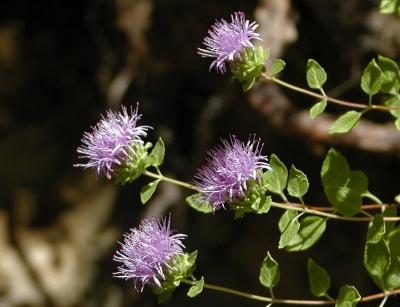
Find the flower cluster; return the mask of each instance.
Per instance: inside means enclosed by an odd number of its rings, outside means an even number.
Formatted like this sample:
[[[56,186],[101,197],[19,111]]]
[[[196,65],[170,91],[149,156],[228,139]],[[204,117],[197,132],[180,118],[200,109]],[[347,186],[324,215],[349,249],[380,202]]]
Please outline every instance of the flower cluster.
[[[195,176],[196,180],[195,185],[202,194],[203,198],[213,206],[214,211],[221,208],[226,203],[241,197],[245,196],[248,181],[252,179],[257,181],[260,169],[271,170],[267,157],[261,155],[263,145],[260,140],[253,137],[248,139],[247,143],[243,143],[234,136],[231,136],[229,140],[223,139],[222,145],[210,150],[208,153],[207,163],[200,168]]]
[[[146,137],[149,126],[137,126],[137,123],[141,116],[138,112],[138,108],[135,109],[131,108],[129,113],[127,108],[122,106],[121,111],[117,112],[107,111],[106,115],[102,117],[100,121],[94,126],[90,132],[85,132],[82,139],[82,145],[78,147],[77,152],[82,155],[78,158],[87,159],[87,163],[77,164],[75,166],[95,169],[98,175],[104,176],[110,179],[116,167],[121,166],[130,155],[135,155],[135,145],[143,145],[142,137]]]
[[[204,43],[205,48],[198,48],[198,52],[201,56],[215,58],[211,64],[210,69],[214,67],[219,72],[224,74],[227,70],[225,64],[241,58],[241,52],[246,48],[255,48],[250,40],[255,39],[260,40],[259,34],[255,31],[259,25],[255,22],[250,22],[245,18],[245,14],[242,12],[236,12],[231,15],[231,21],[230,23],[223,19],[214,23],[208,32],[208,36],[204,38],[203,45]]]
[[[124,234],[124,241],[121,245],[121,250],[116,252],[114,260],[123,264],[113,276],[124,279],[133,279],[136,290],[141,291],[146,284],[155,285],[161,289],[161,281],[165,280],[166,272],[169,268],[168,261],[175,256],[183,253],[184,246],[182,240],[186,238],[186,234],[174,234],[170,227],[170,218],[159,219],[154,218],[146,220],[143,220],[138,228],[131,229],[130,233]]]

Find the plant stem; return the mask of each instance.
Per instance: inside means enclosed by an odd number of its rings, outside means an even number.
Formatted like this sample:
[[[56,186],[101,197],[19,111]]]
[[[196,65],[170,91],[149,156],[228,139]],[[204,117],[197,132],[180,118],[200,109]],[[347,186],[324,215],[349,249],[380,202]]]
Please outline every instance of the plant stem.
[[[147,170],[144,171],[146,172],[142,173],[147,176],[155,179],[159,179],[159,180],[168,182],[185,188],[193,190],[198,192],[198,191],[195,186],[192,185],[188,183],[181,181],[168,177],[164,176],[161,174],[154,173]]]
[[[208,283],[204,283],[203,288],[209,289],[226,293],[258,301],[266,302],[271,303],[276,303],[292,305],[332,305],[336,303],[336,301],[332,299],[326,300],[312,300],[282,299],[263,296],[258,295],[237,290]],[[400,289],[384,292],[383,292],[367,296],[361,298],[360,302],[365,302],[374,300],[382,298],[386,298],[393,295],[400,294]],[[195,283],[197,282],[186,279],[182,279],[181,282],[192,286],[197,284]]]
[[[359,109],[374,109],[382,111],[400,110],[400,107],[390,107],[381,105],[367,104],[357,103],[349,101],[338,99],[324,95],[319,94],[313,91],[302,88],[291,84],[276,78],[263,74],[263,77],[267,80],[269,80],[289,89],[320,99],[326,99],[326,100],[336,104],[354,108]]]
[[[374,216],[358,217],[348,217],[326,212],[327,211],[334,211],[334,208],[329,208],[308,206],[303,204],[299,204],[293,203],[288,202],[284,194],[280,194],[282,199],[284,199],[285,203],[279,203],[273,201],[271,205],[277,208],[293,210],[315,215],[322,216],[333,219],[347,221],[353,221],[368,222],[372,220]],[[149,177],[174,184],[194,191],[198,192],[197,188],[191,184],[168,177],[161,174],[154,173],[146,170],[143,174]],[[375,205],[365,205],[360,208],[365,209],[370,209],[381,208],[385,205],[378,204],[380,205],[373,204]],[[400,215],[395,217],[383,217],[384,221],[400,221]]]
[[[315,215],[326,217],[332,219],[347,221],[369,222],[374,218],[372,217],[355,217],[343,216],[331,213],[316,210],[309,207],[304,207],[297,204],[271,202],[271,206],[287,210],[294,210],[303,212]],[[386,221],[400,221],[400,217],[396,216],[397,217],[384,217],[383,219]]]

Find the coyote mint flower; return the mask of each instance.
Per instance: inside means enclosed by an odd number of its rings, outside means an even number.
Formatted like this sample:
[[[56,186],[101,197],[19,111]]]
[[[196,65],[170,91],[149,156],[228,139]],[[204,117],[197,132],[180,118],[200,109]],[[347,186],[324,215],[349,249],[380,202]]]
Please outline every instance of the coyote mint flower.
[[[214,23],[208,32],[208,36],[204,38],[203,44],[205,45],[205,49],[202,48],[198,48],[198,52],[201,56],[215,58],[210,67],[211,70],[214,66],[219,73],[226,73],[226,62],[231,62],[237,58],[241,59],[241,53],[244,48],[255,48],[251,42],[252,39],[259,39],[259,34],[255,32],[258,25],[255,21],[251,23],[245,19],[245,14],[242,12],[236,12],[231,15],[231,22],[229,23],[223,19]]]
[[[116,252],[113,259],[118,262],[122,263],[118,270],[113,276],[124,279],[133,279],[136,290],[142,291],[146,284],[154,285],[160,288],[162,287],[161,283],[166,277],[167,270],[174,269],[169,267],[168,261],[172,259],[175,255],[183,254],[183,247],[182,240],[186,238],[186,234],[173,234],[170,228],[170,218],[159,219],[154,218],[146,220],[143,220],[137,228],[131,229],[130,233],[124,234],[124,241],[121,245],[121,250]]]
[[[152,127],[146,126],[137,126],[137,122],[141,116],[138,112],[138,108],[135,109],[131,108],[129,113],[126,107],[122,106],[121,111],[117,112],[108,111],[95,126],[93,126],[91,132],[85,132],[82,139],[82,145],[76,149],[79,154],[82,154],[78,157],[82,159],[87,159],[87,163],[77,164],[75,166],[86,168],[94,168],[98,175],[102,175],[110,179],[113,172],[126,162],[133,158],[137,158],[138,154],[143,155],[143,150],[139,149],[144,146],[141,137],[147,136],[147,130]]]
[[[203,198],[213,206],[214,211],[220,209],[226,203],[244,197],[248,187],[248,180],[258,180],[259,170],[271,170],[267,158],[261,154],[263,144],[254,136],[249,138],[248,143],[243,143],[234,136],[231,136],[229,140],[222,140],[222,145],[208,152],[207,163],[200,168],[195,176],[195,185],[201,193]]]

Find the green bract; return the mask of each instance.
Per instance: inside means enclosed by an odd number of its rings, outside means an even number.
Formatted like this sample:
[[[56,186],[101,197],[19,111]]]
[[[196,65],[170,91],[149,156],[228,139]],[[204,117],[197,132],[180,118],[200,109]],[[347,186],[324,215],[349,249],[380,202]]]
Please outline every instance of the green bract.
[[[147,150],[151,147],[151,143],[147,143],[144,145],[136,144],[132,145],[133,149],[129,154],[123,165],[120,166],[115,172],[115,177],[116,183],[122,184],[122,185],[133,181],[142,175],[145,170],[148,166],[148,154]]]
[[[238,59],[232,62],[230,67],[233,75],[233,79],[235,79],[242,83],[242,88],[244,92],[248,91],[254,85],[255,81],[259,79],[265,70],[265,63],[269,56],[269,49],[265,49],[261,46],[256,48],[246,48],[242,51],[241,55],[241,59]]]
[[[180,284],[182,280],[192,275],[196,267],[195,263],[197,256],[197,251],[193,251],[195,252],[180,254],[175,256],[168,262],[168,266],[172,269],[167,270],[166,274],[165,279],[162,283],[162,288],[154,287],[154,291],[158,296],[158,302],[161,303],[167,301],[171,296],[173,292]]]

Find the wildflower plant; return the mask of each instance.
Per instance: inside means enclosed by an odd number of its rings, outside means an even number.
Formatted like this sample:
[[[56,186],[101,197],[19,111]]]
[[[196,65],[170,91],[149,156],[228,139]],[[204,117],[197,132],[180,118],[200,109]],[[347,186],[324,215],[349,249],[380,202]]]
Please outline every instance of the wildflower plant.
[[[94,169],[98,175],[123,183],[131,182],[141,175],[149,177],[152,181],[142,187],[140,196],[143,204],[147,203],[156,191],[159,182],[163,181],[184,188],[192,193],[186,199],[187,204],[200,213],[216,215],[233,212],[235,218],[242,218],[247,214],[267,214],[271,208],[284,210],[277,224],[281,236],[276,248],[289,252],[300,252],[311,248],[321,239],[331,219],[347,222],[368,223],[365,242],[363,263],[366,270],[381,292],[373,294],[361,296],[354,285],[344,284],[336,294],[330,292],[331,276],[322,266],[310,258],[306,265],[311,293],[316,299],[277,298],[273,289],[279,285],[280,277],[279,265],[269,250],[260,266],[259,283],[270,292],[269,296],[258,295],[207,283],[203,276],[199,279],[194,276],[195,263],[197,252],[187,253],[182,242],[186,235],[173,232],[170,227],[170,218],[145,220],[125,235],[120,249],[113,258],[119,265],[114,277],[132,280],[137,290],[142,291],[147,284],[158,295],[160,303],[167,300],[182,282],[190,286],[187,293],[191,298],[200,294],[204,288],[259,301],[268,306],[276,304],[355,306],[359,303],[380,299],[380,307],[384,306],[389,297],[400,294],[400,227],[397,223],[400,219],[397,210],[400,204],[400,194],[393,201],[384,202],[371,192],[367,175],[359,170],[353,170],[344,156],[332,147],[327,153],[321,167],[321,183],[329,205],[322,207],[308,205],[306,199],[310,184],[305,173],[292,164],[289,169],[277,155],[264,153],[262,140],[252,135],[246,142],[232,135],[227,139],[222,139],[220,145],[208,151],[205,164],[199,168],[190,183],[164,176],[160,169],[164,159],[165,151],[163,140],[159,139],[154,146],[144,140],[150,127],[136,125],[140,118],[138,108],[129,110],[122,106],[122,111],[114,113],[109,110],[91,130],[85,133],[78,151],[80,158],[88,160],[75,166]],[[400,130],[400,72],[396,62],[384,56],[371,60],[361,76],[360,85],[362,90],[368,97],[368,103],[352,102],[327,96],[323,87],[327,79],[327,73],[317,61],[311,59],[307,61],[306,80],[309,90],[276,78],[285,67],[283,59],[273,59],[267,68],[266,63],[270,52],[254,45],[252,40],[259,40],[256,23],[248,21],[242,11],[231,14],[231,21],[219,20],[213,25],[198,52],[201,56],[212,58],[210,69],[214,68],[219,73],[227,73],[229,66],[234,78],[241,82],[244,91],[248,90],[261,78],[318,99],[309,111],[312,119],[323,113],[330,102],[351,109],[339,117],[330,128],[329,133],[346,133],[356,126],[362,116],[369,111],[389,112],[394,118],[396,127]],[[381,10],[397,12],[396,1],[382,0]],[[376,94],[383,98],[384,104],[372,104]],[[364,200],[371,200],[373,204],[365,205]]]

